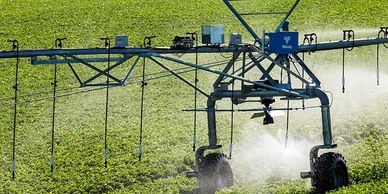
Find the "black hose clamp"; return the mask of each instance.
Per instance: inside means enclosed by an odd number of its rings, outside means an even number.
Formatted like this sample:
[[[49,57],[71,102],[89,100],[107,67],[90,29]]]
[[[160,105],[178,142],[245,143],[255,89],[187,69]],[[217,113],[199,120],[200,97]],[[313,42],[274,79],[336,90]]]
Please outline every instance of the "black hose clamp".
[[[145,48],[150,48],[152,44],[152,39],[158,37],[156,36],[148,36],[144,38],[143,45]]]
[[[199,38],[197,38],[198,36],[197,32],[188,32],[185,34],[190,35],[191,35],[191,39],[194,41],[195,41]]]
[[[355,45],[355,34],[353,30],[343,30],[343,40],[346,41],[352,41],[352,46],[350,47],[344,48],[348,51],[352,51]]]
[[[378,34],[378,38],[388,38],[388,27],[380,27],[380,30]],[[383,43],[384,47],[387,48],[388,48],[388,44],[387,46],[386,43]]]
[[[7,42],[11,42],[12,44],[12,48],[15,52],[16,49],[18,52],[19,48],[19,44],[18,40],[14,39],[16,40],[7,40]]]
[[[104,41],[104,45],[106,48],[110,48],[111,42],[109,37],[104,37],[106,38],[100,38],[100,40]]]
[[[67,38],[57,38],[55,41],[55,47],[59,48],[60,49],[61,49],[63,45],[62,42],[63,40],[67,40]]]
[[[309,33],[311,34],[306,34],[304,35],[303,44],[309,43],[307,44],[311,45],[314,41],[315,47],[316,48],[312,51],[313,53],[317,51],[318,44],[317,40],[317,36],[316,33]],[[309,53],[310,55],[310,52]]]

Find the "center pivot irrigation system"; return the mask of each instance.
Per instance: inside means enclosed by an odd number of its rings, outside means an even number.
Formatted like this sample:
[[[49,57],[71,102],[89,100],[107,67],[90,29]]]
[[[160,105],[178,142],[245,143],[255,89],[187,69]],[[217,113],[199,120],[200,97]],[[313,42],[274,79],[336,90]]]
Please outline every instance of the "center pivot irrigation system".
[[[54,140],[56,95],[57,87],[57,64],[66,64],[70,68],[81,87],[106,87],[106,118],[108,113],[109,88],[113,86],[125,86],[136,66],[142,66],[142,94],[140,124],[140,143],[138,149],[140,161],[142,154],[143,110],[144,89],[147,84],[145,78],[145,68],[147,60],[158,65],[194,89],[194,109],[186,110],[194,112],[194,124],[193,147],[195,151],[195,170],[187,172],[188,176],[198,177],[200,190],[204,193],[212,193],[220,188],[232,186],[234,182],[233,174],[229,161],[232,152],[233,132],[233,112],[238,111],[253,111],[255,117],[264,116],[264,124],[273,124],[273,111],[280,110],[271,107],[276,98],[287,101],[287,108],[281,109],[288,112],[295,109],[290,108],[290,100],[303,100],[318,98],[321,104],[317,107],[321,109],[322,119],[323,144],[313,147],[310,152],[310,171],[301,173],[301,178],[311,178],[312,185],[318,192],[322,192],[348,185],[348,174],[345,160],[341,154],[330,152],[325,153],[319,156],[318,151],[322,149],[331,149],[337,147],[332,140],[329,98],[325,91],[321,89],[319,80],[304,62],[304,53],[328,50],[342,49],[344,58],[346,50],[350,51],[355,47],[377,45],[377,71],[379,67],[379,45],[388,43],[388,27],[381,27],[377,38],[369,39],[355,39],[354,30],[343,30],[343,40],[327,42],[317,42],[316,33],[304,35],[303,44],[299,45],[298,38],[298,32],[290,32],[288,19],[300,1],[296,1],[288,12],[239,13],[229,0],[222,0],[254,39],[254,44],[242,44],[241,34],[231,34],[229,45],[224,44],[223,26],[219,25],[202,26],[202,45],[198,45],[198,33],[189,33],[185,36],[177,36],[174,40],[174,46],[168,47],[152,47],[152,40],[155,36],[145,37],[143,47],[129,47],[127,36],[116,36],[115,46],[111,48],[111,42],[109,38],[102,38],[105,44],[105,48],[63,49],[62,45],[65,38],[55,40],[56,49],[19,50],[18,40],[11,40],[14,49],[7,51],[0,51],[0,58],[16,58],[16,72],[14,89],[15,93],[12,162],[12,175],[14,179],[16,170],[15,153],[16,109],[18,102],[18,79],[19,58],[31,57],[32,65],[43,64],[54,64],[53,89],[52,139]],[[212,151],[221,148],[217,140],[216,111],[231,111],[231,139],[229,156],[222,153]],[[284,14],[285,16],[274,32],[264,33],[260,38],[242,16],[260,15],[264,14]],[[198,56],[205,53],[230,53],[232,58],[226,62],[223,71],[216,70],[205,64],[198,64]],[[208,130],[208,144],[197,148],[196,143],[197,111],[203,111],[207,113]],[[210,94],[198,87],[198,70],[218,75],[213,84],[213,90]],[[195,73],[195,78],[193,82],[186,79],[177,71],[168,67],[164,62],[175,63],[193,69]],[[75,63],[93,69],[97,73],[86,80],[82,80],[74,67]],[[131,59],[135,59],[125,76],[121,78],[112,73],[112,70],[122,65]],[[261,103],[264,108],[256,109],[235,110],[233,106],[244,103]],[[231,110],[217,110],[216,101],[229,98],[232,103]],[[197,108],[197,92],[207,97],[207,107],[203,109]],[[184,61],[178,57],[181,53],[188,53],[195,54],[195,62]],[[284,73],[287,81],[273,79],[273,73]],[[51,170],[54,171],[54,141],[52,140],[51,149]],[[104,158],[106,167],[108,150],[105,138]],[[345,91],[345,64],[343,60],[343,91]],[[96,67],[97,63],[108,63],[107,67],[103,69]],[[96,83],[100,78],[106,78],[106,82]],[[235,68],[236,62],[242,62],[241,66]],[[105,120],[105,137],[107,132],[107,120]],[[253,74],[256,79],[249,79],[248,76]],[[236,82],[241,83],[240,87],[236,86]],[[377,72],[377,82],[379,85],[379,77]],[[204,151],[210,151],[206,156]]]

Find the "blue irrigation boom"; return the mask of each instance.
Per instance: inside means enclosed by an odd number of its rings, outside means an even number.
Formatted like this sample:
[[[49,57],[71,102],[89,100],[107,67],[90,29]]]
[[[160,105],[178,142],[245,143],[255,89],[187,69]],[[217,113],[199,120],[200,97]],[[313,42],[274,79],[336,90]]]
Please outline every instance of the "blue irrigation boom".
[[[317,152],[321,149],[330,149],[336,147],[332,139],[330,115],[330,104],[328,96],[320,86],[321,82],[299,55],[302,53],[341,49],[345,51],[355,47],[388,44],[388,28],[382,26],[376,38],[354,39],[354,32],[344,31],[344,40],[325,42],[316,42],[316,34],[306,34],[302,45],[298,41],[298,33],[288,31],[288,19],[301,0],[296,1],[288,12],[241,13],[233,6],[232,1],[222,0],[255,40],[252,44],[240,44],[231,46],[223,45],[198,45],[197,33],[191,33],[192,37],[197,43],[188,47],[152,47],[151,42],[152,37],[147,37],[144,41],[144,47],[111,47],[109,39],[105,39],[105,48],[62,48],[62,39],[57,39],[55,49],[19,50],[18,45],[14,44],[13,50],[0,51],[0,58],[31,58],[32,65],[52,65],[63,64],[68,66],[79,82],[80,87],[90,87],[95,86],[107,88],[107,97],[109,86],[125,86],[135,68],[144,67],[147,61],[154,63],[184,82],[197,92],[207,97],[207,108],[203,110],[199,109],[187,110],[196,112],[203,111],[207,112],[208,128],[208,144],[197,148],[195,147],[196,133],[193,137],[194,145],[196,152],[195,169],[187,174],[198,177],[201,191],[214,191],[218,188],[233,185],[233,174],[227,161],[226,155],[219,153],[204,154],[206,150],[212,150],[220,148],[217,139],[216,111],[215,102],[229,97],[233,104],[248,103],[254,101],[262,104],[263,109],[239,110],[222,110],[231,112],[238,111],[261,111],[264,118],[264,125],[273,123],[271,104],[275,102],[275,97],[284,100],[302,100],[318,98],[321,103],[323,144],[312,148],[310,154],[310,171],[301,173],[302,178],[311,178],[313,186],[319,191],[324,191],[348,185],[348,176],[345,162],[342,155],[330,152],[319,157]],[[264,14],[285,14],[284,18],[273,33],[265,33],[261,39],[242,16],[251,15],[261,15]],[[218,77],[214,82],[212,91],[206,91],[198,87],[197,80],[193,82],[183,77],[176,70],[169,68],[166,62],[173,63],[198,70],[218,75]],[[186,53],[199,55],[207,53],[228,53],[232,55],[222,71],[213,69],[203,64],[183,60],[174,56],[173,54],[188,54]],[[95,71],[95,74],[82,80],[74,65],[84,66]],[[121,77],[111,72],[122,65],[134,58],[125,75]],[[273,76],[274,72],[284,71],[288,81],[276,80]],[[108,67],[104,68],[96,67],[100,63],[109,63]],[[255,72],[256,79],[249,79],[248,74]],[[325,168],[335,169],[329,174],[323,172]],[[235,66],[238,61],[243,63],[236,71]],[[139,149],[139,159],[141,159],[142,147],[140,142]],[[142,90],[146,86],[143,71]],[[107,78],[106,82],[97,82],[98,78]],[[54,162],[54,153],[52,149],[52,169]],[[241,82],[241,87],[235,86],[235,82]],[[54,92],[54,104],[53,114],[55,111],[55,102],[56,96]],[[53,123],[52,134],[54,134],[54,123],[55,119],[53,115]],[[15,159],[11,171],[15,172]],[[230,157],[233,144],[231,140],[230,147]],[[333,159],[331,163],[326,162],[327,158]],[[17,91],[15,97],[15,107],[17,103]],[[213,181],[220,183],[208,185]],[[221,165],[214,170],[214,165]],[[292,110],[288,105],[287,111]],[[266,61],[271,65],[264,65]],[[261,74],[256,74],[258,69]],[[108,152],[106,147],[104,153]]]

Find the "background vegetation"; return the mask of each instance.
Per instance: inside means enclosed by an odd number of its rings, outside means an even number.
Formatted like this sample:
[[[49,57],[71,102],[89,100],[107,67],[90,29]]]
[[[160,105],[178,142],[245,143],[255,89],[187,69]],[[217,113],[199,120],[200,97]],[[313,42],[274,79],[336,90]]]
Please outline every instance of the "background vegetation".
[[[192,106],[192,91],[179,81],[170,77],[150,81],[146,89],[146,108],[143,161],[137,161],[137,152],[139,133],[140,84],[139,79],[140,71],[136,70],[134,78],[127,87],[112,88],[111,93],[108,141],[109,149],[109,168],[103,167],[104,103],[104,89],[59,98],[58,103],[55,148],[55,173],[50,173],[51,94],[51,90],[52,66],[32,66],[29,59],[22,59],[20,73],[21,104],[18,108],[18,120],[16,153],[17,169],[16,180],[11,180],[12,101],[14,73],[14,59],[7,59],[0,62],[0,193],[40,193],[44,192],[63,193],[99,193],[103,192],[122,193],[188,193],[196,191],[196,180],[186,178],[184,172],[193,167],[193,154],[191,146],[192,114],[180,110]],[[132,1],[112,0],[108,1],[98,0],[89,1],[79,0],[64,1],[32,0],[0,0],[0,50],[9,50],[12,46],[5,40],[18,39],[22,49],[39,48],[52,48],[56,37],[67,37],[64,47],[103,47],[100,37],[112,37],[116,34],[128,34],[131,45],[141,45],[144,36],[156,35],[155,44],[160,46],[171,45],[172,37],[191,31],[200,31],[201,24],[225,24],[227,35],[231,32],[243,32],[245,42],[249,42],[250,37],[220,0],[140,0]],[[341,53],[336,51],[309,55],[307,59],[319,76],[323,76],[324,87],[334,90],[336,108],[333,112],[333,124],[337,141],[348,162],[352,185],[336,192],[343,193],[376,192],[387,192],[388,170],[387,95],[382,92],[375,93],[374,78],[361,78],[372,74],[353,74],[361,79],[348,83],[352,90],[345,96],[339,96],[340,81],[336,82],[326,74],[339,75]],[[375,0],[303,0],[290,19],[292,29],[297,29],[301,32],[317,32],[321,40],[342,39],[341,29],[354,28],[361,31],[360,36],[376,37],[379,26],[387,25],[388,2]],[[307,180],[285,176],[277,172],[264,177],[264,181],[237,179],[237,185],[224,193],[298,193],[311,192]],[[292,123],[292,138],[296,141],[307,139],[313,143],[320,143],[319,110],[308,112],[296,113]],[[234,1],[237,8],[245,12],[286,10],[294,2],[281,0]],[[374,67],[375,47],[367,47],[349,54],[348,63],[358,67],[361,72],[369,71]],[[59,66],[59,96],[87,90],[74,88],[77,83],[67,66]],[[251,25],[259,32],[273,30],[282,17],[248,17]],[[218,118],[221,144],[228,145],[229,114],[220,113]],[[243,130],[250,115],[238,113],[236,127],[237,144],[245,139]],[[206,116],[200,113],[198,144],[206,144]],[[209,80],[215,77],[200,72],[200,84],[209,91],[211,87]],[[201,63],[223,60],[220,55],[203,55],[200,59]],[[273,135],[285,123],[279,119],[279,124],[267,129]],[[154,65],[148,62],[147,73],[162,71]],[[77,65],[85,75],[91,72]],[[200,97],[200,105],[205,107],[205,99]],[[219,107],[228,106],[228,102],[220,102]],[[125,72],[130,63],[118,71]],[[245,177],[243,173],[236,173],[236,177]],[[193,78],[193,73],[187,73],[187,78]],[[186,61],[194,56],[183,56]],[[383,67],[382,71],[386,73],[388,68]],[[306,162],[309,156],[304,152]],[[382,79],[387,80],[384,73]]]

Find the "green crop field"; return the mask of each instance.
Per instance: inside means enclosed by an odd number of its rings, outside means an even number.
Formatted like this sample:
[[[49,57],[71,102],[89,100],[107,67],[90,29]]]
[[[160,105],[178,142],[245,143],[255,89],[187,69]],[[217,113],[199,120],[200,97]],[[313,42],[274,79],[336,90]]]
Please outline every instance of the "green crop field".
[[[167,76],[160,79],[152,79],[158,76],[168,74],[151,62],[147,63],[148,84],[146,88],[143,149],[143,161],[138,161],[137,149],[139,143],[140,97],[141,91],[140,82],[141,68],[136,69],[127,86],[110,88],[110,96],[108,134],[108,168],[104,167],[105,88],[77,88],[78,83],[67,65],[58,65],[58,96],[55,134],[55,172],[50,172],[52,81],[53,65],[30,65],[31,60],[26,58],[20,62],[20,104],[17,109],[16,158],[16,180],[11,180],[13,112],[14,59],[0,59],[0,193],[196,193],[197,181],[186,177],[184,172],[194,167],[194,154],[192,147],[193,113],[180,111],[193,106],[193,90],[177,79]],[[131,45],[140,46],[145,36],[156,35],[154,46],[170,46],[175,35],[182,35],[190,31],[199,31],[202,24],[225,24],[225,33],[242,32],[245,43],[252,40],[221,0],[92,0],[0,0],[0,50],[10,50],[12,45],[6,40],[19,39],[21,49],[52,48],[57,37],[67,37],[63,47],[70,48],[104,47],[100,37],[113,37],[117,34],[127,34]],[[322,81],[322,87],[333,93],[332,122],[335,141],[339,146],[336,150],[342,153],[347,161],[351,185],[332,193],[388,193],[388,78],[388,49],[381,49],[381,85],[376,87],[376,45],[347,52],[347,93],[341,94],[341,73],[342,51],[334,51],[306,54],[306,61]],[[308,152],[311,147],[322,143],[320,117],[320,109],[291,112],[289,149],[284,149],[285,118],[276,118],[276,124],[268,127],[261,125],[262,120],[250,120],[250,114],[240,113],[236,114],[234,151],[232,161],[236,183],[232,188],[220,191],[222,193],[313,193],[309,181],[300,179],[299,172],[308,170]],[[320,40],[336,40],[342,38],[342,29],[356,29],[356,38],[376,37],[380,26],[388,26],[388,2],[379,0],[303,0],[290,18],[292,28],[304,33],[316,32]],[[249,0],[233,2],[237,8],[245,12],[260,11],[284,11],[292,5],[292,0]],[[246,18],[257,32],[274,30],[282,17],[263,16]],[[228,152],[230,113],[219,113],[217,119],[219,131],[219,143],[225,146],[219,151]],[[205,145],[207,141],[207,130],[206,115],[199,112],[198,145]],[[215,76],[200,71],[199,84],[206,90],[210,92]],[[199,63],[209,63],[226,59],[218,54],[204,54],[199,57]],[[86,78],[92,72],[75,64],[76,69],[82,72],[81,77]],[[131,61],[119,68],[118,73],[126,73]],[[227,108],[230,104],[225,100],[218,103],[218,108]],[[200,107],[206,107],[206,99],[201,96],[198,103]],[[194,80],[194,72],[183,74],[188,79]],[[193,55],[183,55],[184,60],[193,60]],[[307,105],[317,105],[317,100],[310,100]],[[292,106],[300,106],[300,102],[292,102]],[[169,64],[174,68],[180,68],[175,64]]]

